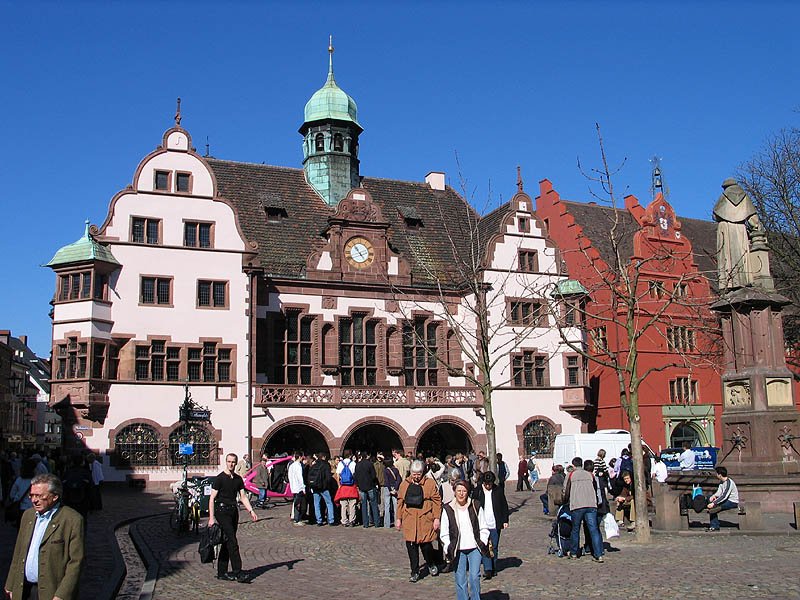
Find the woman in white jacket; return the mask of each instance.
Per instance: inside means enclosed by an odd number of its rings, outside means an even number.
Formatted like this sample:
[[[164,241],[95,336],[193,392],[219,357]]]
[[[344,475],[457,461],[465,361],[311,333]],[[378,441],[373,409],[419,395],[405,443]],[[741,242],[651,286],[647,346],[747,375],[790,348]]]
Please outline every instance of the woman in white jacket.
[[[486,522],[483,509],[478,501],[469,499],[468,483],[462,480],[454,484],[455,499],[443,506],[440,530],[441,540],[447,561],[451,568],[455,570],[456,600],[480,600],[480,571],[482,556],[488,553],[487,543],[489,538],[489,528]]]

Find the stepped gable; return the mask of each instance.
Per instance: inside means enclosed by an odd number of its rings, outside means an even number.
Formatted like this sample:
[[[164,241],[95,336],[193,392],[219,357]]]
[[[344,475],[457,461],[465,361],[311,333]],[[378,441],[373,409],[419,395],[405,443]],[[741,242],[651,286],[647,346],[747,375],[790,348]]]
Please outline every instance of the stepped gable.
[[[571,201],[561,200],[582,230],[605,262],[613,267],[614,263],[614,254],[609,234],[616,218],[621,236],[621,257],[626,264],[633,253],[633,234],[639,230],[639,225],[627,209]],[[716,284],[716,222],[685,218],[678,216],[682,226],[681,232],[691,242],[696,264],[700,273],[706,275],[713,288]]]
[[[326,204],[306,181],[302,169],[298,169],[211,159],[206,159],[215,174],[219,196],[232,202],[238,211],[242,229],[248,238],[258,242],[260,261],[268,275],[292,278],[305,278],[306,257],[324,246],[323,233],[337,208]],[[447,274],[452,282],[457,280],[454,253],[462,254],[469,249],[469,223],[479,220],[473,209],[452,189],[435,190],[425,183],[363,177],[362,183],[389,223],[389,239],[391,247],[411,263],[414,282],[434,283],[434,274]],[[284,214],[284,218],[269,222],[266,211],[271,206]],[[411,227],[406,220],[410,208],[414,214],[415,222]]]

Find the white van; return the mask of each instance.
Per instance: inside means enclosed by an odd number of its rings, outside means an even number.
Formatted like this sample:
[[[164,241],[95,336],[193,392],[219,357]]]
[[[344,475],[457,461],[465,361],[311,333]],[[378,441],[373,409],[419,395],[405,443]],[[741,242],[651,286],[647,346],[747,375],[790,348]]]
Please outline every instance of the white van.
[[[599,430],[594,433],[566,434],[560,434],[556,436],[554,444],[553,464],[560,464],[566,468],[576,456],[586,460],[593,460],[597,455],[598,450],[605,449],[606,453],[606,464],[612,459],[621,455],[621,451],[631,443],[631,434],[624,430]],[[649,449],[648,445],[643,441],[643,445]]]

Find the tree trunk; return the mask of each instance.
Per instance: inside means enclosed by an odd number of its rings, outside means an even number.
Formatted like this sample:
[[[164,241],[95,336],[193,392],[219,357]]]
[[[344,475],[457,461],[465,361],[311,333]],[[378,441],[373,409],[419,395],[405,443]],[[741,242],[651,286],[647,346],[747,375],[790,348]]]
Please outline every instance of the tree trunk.
[[[631,437],[631,450],[634,472],[636,523],[636,542],[641,543],[649,543],[651,538],[649,522],[646,484],[640,419],[638,411],[638,399],[631,401],[629,418]]]
[[[496,443],[495,423],[493,418],[492,397],[492,389],[489,388],[482,391],[483,399],[483,405],[485,416],[485,427],[487,439],[487,457],[489,461],[489,466],[491,471],[497,474]]]

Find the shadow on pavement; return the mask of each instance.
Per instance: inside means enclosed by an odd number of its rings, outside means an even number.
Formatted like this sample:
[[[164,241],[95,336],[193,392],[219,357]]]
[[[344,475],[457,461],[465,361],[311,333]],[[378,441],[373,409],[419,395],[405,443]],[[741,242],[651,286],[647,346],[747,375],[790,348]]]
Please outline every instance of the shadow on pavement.
[[[510,595],[504,592],[496,590],[491,591],[487,592],[481,594],[481,600],[510,600]]]
[[[290,571],[293,569],[295,564],[300,562],[304,559],[294,559],[291,560],[257,567],[248,571],[248,581],[251,582],[264,573],[278,568],[285,567]]]

